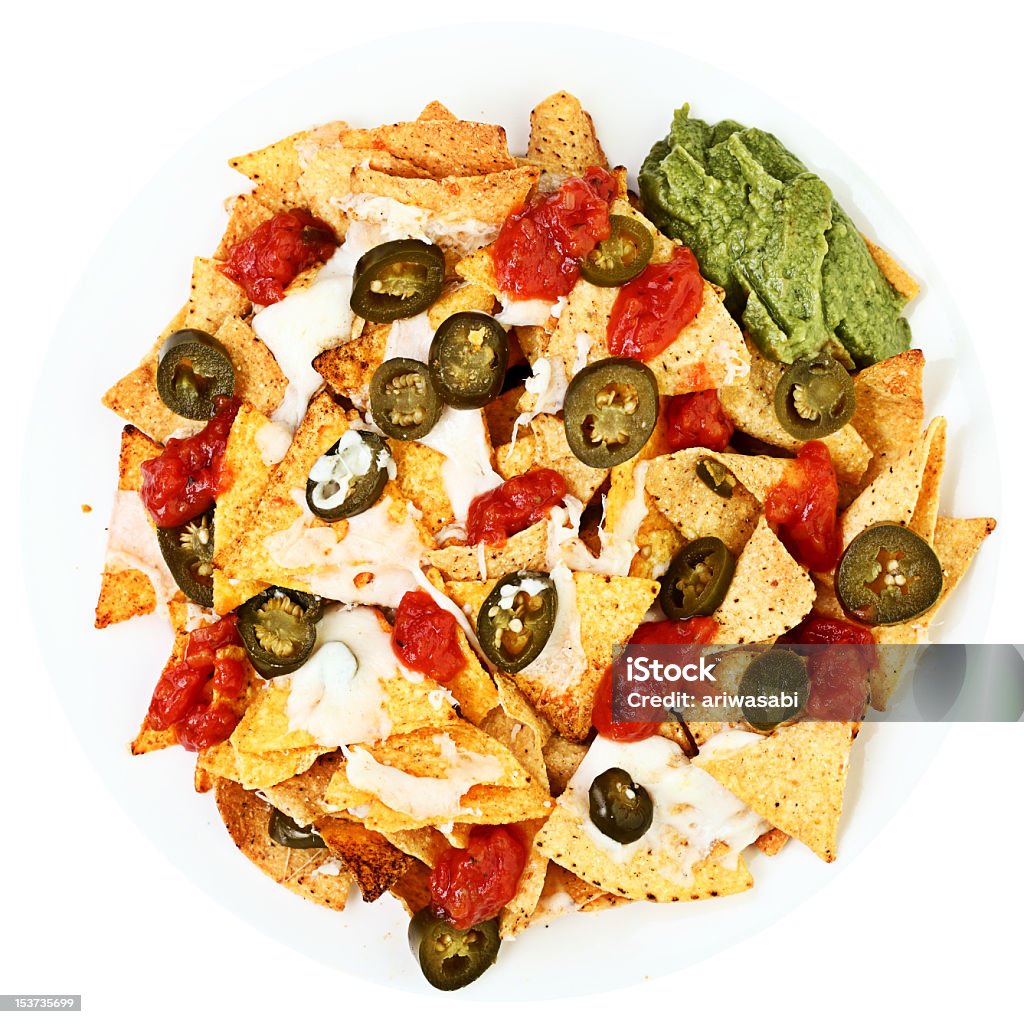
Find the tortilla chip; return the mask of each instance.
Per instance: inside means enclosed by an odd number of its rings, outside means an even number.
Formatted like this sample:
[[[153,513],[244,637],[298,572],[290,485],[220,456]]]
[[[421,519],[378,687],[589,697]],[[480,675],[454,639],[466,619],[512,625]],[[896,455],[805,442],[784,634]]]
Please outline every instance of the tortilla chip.
[[[189,303],[185,326],[216,334],[220,326],[231,316],[244,317],[251,311],[251,304],[242,288],[220,271],[220,264],[214,260],[197,257],[194,261]]]
[[[615,646],[623,644],[632,636],[657,594],[658,584],[654,581],[630,577],[574,572],[582,649],[588,665],[577,680],[532,678],[522,672],[516,677],[516,684],[538,711],[565,737],[582,741],[589,732],[595,694],[604,672],[612,664]],[[493,582],[453,581],[448,585],[453,598],[461,605],[470,607],[470,618],[474,621],[484,600],[493,588]]]
[[[430,869],[424,864],[414,860],[412,865],[405,873],[389,890],[392,895],[401,902],[407,914],[411,917],[431,904],[430,877]]]
[[[588,749],[585,744],[573,742],[554,731],[544,745],[543,754],[552,795],[560,795],[579,766]]]
[[[108,560],[102,574],[100,590],[95,611],[95,628],[101,629],[137,616],[153,613],[157,606],[157,596],[149,576],[143,570],[121,566]],[[119,458],[119,475],[117,489],[121,491],[138,491],[141,485],[141,463],[162,453],[162,447],[133,426],[127,425],[122,430]]]
[[[229,740],[200,752],[197,764],[209,775],[233,781],[248,790],[266,791],[308,771],[320,755],[326,752],[326,748],[313,746],[286,750],[269,750],[257,753],[244,752],[235,748]]]
[[[787,843],[789,836],[778,828],[772,828],[771,830],[763,834],[755,840],[755,844],[761,852],[770,857],[776,855]]]
[[[274,211],[251,194],[243,194],[228,200],[227,206],[229,217],[228,224],[213,256],[214,260],[226,260],[232,247],[247,238],[262,224],[274,215]]]
[[[590,166],[608,168],[608,162],[596,134],[591,116],[583,110],[578,99],[565,91],[559,91],[540,102],[532,111],[530,117],[531,128],[527,156],[529,162],[551,173],[561,175],[583,175]]]
[[[429,553],[431,563],[449,579],[455,581],[492,580],[521,569],[544,570],[547,563],[547,543],[548,523],[545,519],[510,537],[503,547],[497,548],[484,545],[469,546],[456,544],[449,545]]]
[[[719,627],[715,637],[715,643],[732,644],[768,642],[797,625],[812,608],[815,598],[815,587],[810,577],[788,552],[762,517],[750,539],[737,559],[734,574],[724,600],[713,616]]]
[[[897,292],[908,302],[917,296],[919,290],[919,285],[912,275],[908,272],[881,246],[862,235],[872,258],[885,277]]]
[[[528,427],[520,431],[515,443],[502,446],[495,454],[498,471],[507,479],[540,468],[551,469],[563,475],[569,494],[587,504],[608,477],[609,470],[589,467],[578,460],[569,448],[563,421],[559,416],[540,414],[533,418]]]
[[[944,439],[945,421],[941,416],[931,421],[925,433],[914,446],[883,469],[879,474],[843,512],[839,520],[844,550],[857,535],[869,526],[883,522],[896,522],[906,526],[910,523],[920,495],[926,465],[936,436]]]
[[[718,754],[701,754],[694,762],[774,826],[806,845],[825,861],[833,862],[851,748],[855,734],[853,723],[813,721],[784,726],[758,742]]]
[[[449,823],[483,824],[506,823],[543,818],[549,813],[551,802],[547,792],[522,767],[505,747],[482,731],[467,723],[453,722],[442,729],[428,728],[389,737],[386,741],[366,748],[377,762],[420,777],[445,778],[450,765],[435,740],[442,731],[453,739],[458,749],[496,758],[503,771],[497,783],[472,786],[460,801],[461,810],[450,816],[435,815],[417,819],[404,812],[392,808],[374,795],[349,784],[344,765],[339,769],[328,786],[324,799],[330,807],[340,809],[359,808],[359,818],[369,827],[382,832],[395,832],[427,825],[445,825]]]
[[[511,441],[515,422],[519,414],[519,402],[526,389],[521,385],[504,392],[484,407],[483,411],[488,431],[492,444],[496,448],[507,444]]]
[[[374,902],[400,880],[411,865],[415,863],[414,859],[396,848],[382,834],[369,830],[357,822],[346,821],[336,818],[326,817],[316,821],[316,827],[330,852],[341,860],[348,871],[353,875],[365,902]]]
[[[344,148],[383,150],[395,157],[412,164],[431,178],[480,175],[512,169],[517,165],[509,154],[504,130],[501,126],[449,119],[428,120],[421,119],[370,129],[349,129],[341,133],[340,142]]]
[[[254,864],[275,881],[307,899],[334,910],[344,909],[353,879],[346,869],[335,873],[324,873],[321,869],[334,859],[328,849],[295,850],[273,843],[267,831],[272,808],[256,795],[226,779],[218,779],[215,785],[215,794],[218,810],[235,844]]]
[[[499,916],[499,933],[502,939],[512,938],[526,928],[536,909],[545,883],[548,859],[534,844],[534,838],[543,822],[526,822],[518,825],[516,831],[528,852],[526,863],[518,881],[516,891],[512,898],[501,910]]]
[[[781,449],[796,452],[806,443],[795,438],[782,427],[775,413],[774,398],[777,385],[785,369],[782,365],[766,358],[754,346],[749,345],[750,375],[743,385],[723,387],[718,394],[723,407],[738,430]],[[846,424],[837,431],[821,439],[828,448],[838,477],[842,480],[855,484],[861,479],[871,459],[873,453],[852,424]]]
[[[433,867],[441,856],[453,846],[438,829],[430,827],[415,828],[394,832],[382,833],[396,848],[429,867]]]
[[[260,202],[274,212],[290,209],[304,205],[298,183],[302,168],[297,144],[308,136],[309,132],[299,132],[261,149],[229,160],[229,165],[250,179],[255,186],[253,195]]]
[[[450,111],[444,104],[437,100],[434,100],[427,104],[416,120],[425,121],[435,120],[448,121],[454,121],[458,120],[455,114]]]
[[[324,794],[331,779],[344,760],[339,752],[330,752],[320,756],[303,771],[260,789],[269,803],[293,819],[302,827],[306,827],[325,815],[326,810],[322,802]],[[229,743],[222,745],[230,747]]]
[[[679,452],[652,460],[647,471],[646,488],[655,505],[687,540],[708,536],[718,537],[732,553],[738,556],[754,532],[760,517],[760,501],[738,479],[730,497],[716,495],[697,477],[696,466],[705,457],[726,464],[722,456],[705,449],[684,449]],[[758,479],[758,472],[747,472],[748,478]],[[735,456],[732,461],[736,462],[747,457]]]
[[[930,543],[933,539],[938,515],[939,499],[939,490],[946,463],[946,422],[944,418],[938,418],[935,423],[935,430],[931,432],[921,484],[909,526],[912,530]]]

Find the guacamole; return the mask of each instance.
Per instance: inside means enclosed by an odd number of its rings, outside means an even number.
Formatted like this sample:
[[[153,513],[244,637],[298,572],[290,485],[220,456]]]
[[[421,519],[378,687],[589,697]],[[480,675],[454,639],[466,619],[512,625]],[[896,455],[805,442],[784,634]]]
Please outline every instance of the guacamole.
[[[823,180],[811,172],[771,134],[727,120],[714,125],[690,117],[686,105],[676,112],[668,137],[655,144],[640,170],[639,180],[645,213],[660,229],[691,247],[706,278],[725,288],[728,308],[766,355],[787,363],[838,343],[858,366],[868,365],[908,349],[911,329],[900,313],[906,300],[893,289],[873,260],[864,241]]]

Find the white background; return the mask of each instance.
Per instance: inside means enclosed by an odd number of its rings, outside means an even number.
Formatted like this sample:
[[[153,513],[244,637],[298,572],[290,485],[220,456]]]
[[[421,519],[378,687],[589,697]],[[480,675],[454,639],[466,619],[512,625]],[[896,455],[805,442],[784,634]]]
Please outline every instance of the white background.
[[[352,1020],[371,1013],[432,1019],[454,1010],[440,999],[395,995],[307,961],[228,915],[184,879],[114,806],[87,763],[49,688],[19,594],[18,495],[24,422],[44,350],[80,269],[123,207],[160,164],[210,118],[275,78],[346,46],[402,28],[493,19],[485,5],[377,2],[357,10],[343,0],[220,4],[178,0],[172,4],[52,3],[5,15],[2,229],[4,400],[8,486],[4,488],[4,677],[0,685],[0,766],[4,797],[0,851],[0,992],[82,992],[89,1020],[280,1020],[292,1014]],[[582,22],[678,46],[773,94],[850,151],[911,223],[951,287],[984,362],[999,430],[1003,471],[1002,562],[987,641],[1021,641],[1021,463],[1020,163],[1021,23],[1008,4],[811,3],[619,4],[521,1],[500,16],[549,23],[572,45],[572,24]],[[1013,726],[959,726],[903,811],[856,862],[836,865],[835,881],[773,927],[693,969],[619,993],[570,1004],[459,1006],[454,1011],[499,1021],[531,1015],[617,1020],[643,1009],[689,1020],[890,1018],[901,1012],[933,1020],[1015,1014],[1021,942],[1021,729]],[[617,66],[606,71],[642,97],[643,67]],[[503,52],[496,32],[494,70],[514,87],[516,55]],[[30,486],[59,490],[60,466],[33,467]],[[61,643],[59,593],[44,643]],[[613,947],[594,971],[615,971]],[[384,49],[378,74],[389,73]]]

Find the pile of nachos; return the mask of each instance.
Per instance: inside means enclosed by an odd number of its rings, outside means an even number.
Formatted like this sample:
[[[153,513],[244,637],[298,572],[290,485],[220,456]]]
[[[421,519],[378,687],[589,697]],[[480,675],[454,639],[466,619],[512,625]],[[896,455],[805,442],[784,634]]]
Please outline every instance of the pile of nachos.
[[[462,120],[434,101],[415,120],[365,129],[334,121],[231,160],[250,187],[227,203],[228,225],[215,252],[194,261],[188,298],[141,361],[102,397],[123,420],[115,502],[95,621],[98,629],[153,612],[169,620],[174,640],[132,750],[137,755],[177,746],[196,752],[195,791],[212,793],[231,840],[266,875],[307,899],[339,912],[356,891],[366,903],[394,897],[410,912],[413,952],[429,984],[451,990],[472,982],[496,960],[501,942],[564,913],[603,910],[631,901],[678,902],[739,894],[754,884],[745,853],[778,854],[790,839],[833,861],[852,745],[867,706],[885,709],[901,672],[896,646],[921,641],[996,523],[939,515],[946,421],[925,421],[920,350],[857,366],[827,340],[788,397],[804,436],[787,429],[778,399],[794,370],[759,350],[687,248],[646,217],[622,167],[612,167],[579,100],[561,91],[532,109],[527,154],[510,155],[503,127]],[[617,648],[650,635],[726,645],[771,645],[784,636],[806,639],[825,622],[879,646],[866,689],[845,720],[792,719],[767,729],[725,722],[619,723],[610,712],[609,676]],[[931,570],[927,600],[905,603],[916,582],[891,544],[866,583],[878,599],[867,613],[839,585],[855,545],[878,528],[913,536]],[[909,302],[918,286],[886,251],[864,241],[891,289]],[[819,380],[833,414],[814,407]]]

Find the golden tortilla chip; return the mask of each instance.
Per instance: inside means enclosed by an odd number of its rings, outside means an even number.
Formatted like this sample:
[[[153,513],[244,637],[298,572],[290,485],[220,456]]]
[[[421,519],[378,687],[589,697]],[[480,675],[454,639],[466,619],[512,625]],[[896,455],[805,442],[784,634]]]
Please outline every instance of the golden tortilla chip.
[[[255,753],[240,751],[233,746],[229,740],[200,752],[197,764],[207,774],[232,781],[249,790],[266,791],[308,771],[327,748],[313,746],[286,750],[271,750]]]
[[[582,107],[578,99],[565,91],[559,91],[540,102],[532,111],[530,117],[531,128],[527,156],[529,162],[551,173],[561,175],[582,175],[591,166],[608,168],[608,162],[596,134],[592,118]]]
[[[427,104],[421,112],[417,119],[423,121],[435,120],[448,121],[454,121],[458,120],[455,114],[450,111],[444,104],[437,100],[434,100]]]
[[[483,411],[489,435],[493,446],[497,448],[508,444],[512,438],[515,422],[519,414],[519,402],[526,389],[520,385],[505,392],[484,407]]]
[[[546,414],[539,414],[531,420],[529,426],[520,430],[514,445],[506,444],[496,451],[495,455],[498,471],[507,479],[540,468],[551,469],[563,475],[569,494],[587,504],[608,477],[609,470],[587,466],[578,460],[569,448],[562,417]]]
[[[534,839],[543,822],[523,822],[514,829],[528,851],[526,863],[518,881],[515,895],[501,910],[499,916],[499,933],[502,939],[512,938],[526,928],[536,909],[545,883],[548,859],[534,844]]]
[[[213,254],[213,259],[221,261],[226,260],[232,247],[247,238],[262,224],[274,215],[274,211],[251,194],[246,193],[232,198],[227,205],[229,216],[228,224],[216,250]]]
[[[894,289],[909,302],[919,293],[919,286],[916,280],[886,250],[866,237],[862,236],[874,261]]]
[[[226,779],[218,779],[215,786],[217,807],[232,839],[240,851],[273,880],[307,899],[334,910],[344,909],[353,879],[348,870],[342,870],[328,849],[296,850],[276,844],[269,838],[268,827],[272,808],[253,793]],[[330,865],[338,865],[338,870],[331,870]]]
[[[216,334],[221,325],[230,317],[245,317],[251,310],[251,305],[243,289],[220,271],[218,261],[198,257],[194,260],[189,303],[184,326]]]
[[[793,437],[781,426],[775,412],[774,401],[776,387],[785,369],[781,364],[769,360],[757,351],[756,346],[749,345],[750,374],[745,384],[722,387],[718,394],[723,407],[738,430],[776,447],[795,452],[806,443]],[[828,449],[839,479],[855,484],[861,479],[871,459],[873,453],[852,424],[847,424],[837,431],[821,439]]]
[[[481,175],[515,168],[515,162],[509,154],[504,128],[496,125],[447,119],[428,120],[421,119],[370,129],[349,129],[341,133],[340,142],[345,148],[383,150],[401,160],[411,163],[431,178]]]
[[[415,860],[393,846],[382,834],[369,830],[359,823],[328,817],[317,820],[316,826],[330,853],[339,858],[349,872],[353,875],[365,902],[373,902],[398,882]]]
[[[623,644],[632,636],[659,591],[655,581],[629,577],[573,572],[580,629],[580,639],[585,666],[576,678],[543,678],[531,674],[529,667],[516,677],[516,684],[538,711],[565,737],[581,741],[589,733],[595,694],[605,671],[612,663],[614,646]],[[495,584],[489,582],[453,581],[448,585],[453,598],[461,605],[470,607],[470,619],[474,622],[481,606]]]
[[[944,418],[938,418],[935,422],[935,428],[930,437],[920,489],[909,526],[914,531],[930,543],[933,539],[938,516],[939,498],[939,490],[946,463],[946,422]]]
[[[300,207],[304,205],[298,183],[302,168],[298,145],[311,133],[299,132],[261,149],[229,160],[229,165],[250,179],[254,185],[254,197],[274,212]]]
[[[520,569],[544,570],[547,563],[547,545],[548,523],[545,519],[510,537],[503,547],[497,548],[484,545],[471,546],[455,544],[449,545],[429,553],[430,562],[452,581],[493,580]]]
[[[784,726],[760,741],[732,750],[700,755],[694,762],[774,826],[806,845],[822,859],[831,863],[835,858],[837,832],[842,809],[850,752],[855,734],[853,723],[813,721]]]
[[[269,803],[293,819],[302,827],[306,827],[325,815],[326,810],[321,801],[331,779],[344,760],[339,752],[329,752],[320,756],[303,771],[260,789]]]
[[[384,742],[365,748],[377,763],[417,777],[436,779],[447,778],[451,763],[445,755],[438,737],[448,735],[458,751],[495,758],[502,775],[493,783],[472,785],[459,801],[459,808],[450,814],[435,814],[420,818],[389,806],[378,796],[357,788],[348,781],[345,765],[341,767],[330,782],[324,798],[329,807],[341,810],[352,809],[369,828],[388,833],[429,825],[445,825],[449,823],[484,824],[508,823],[543,818],[548,814],[552,803],[545,789],[534,780],[503,745],[469,723],[452,722],[442,729],[432,728],[392,736]]]
[[[768,642],[797,625],[812,608],[815,598],[814,583],[806,572],[791,556],[762,517],[749,540],[737,559],[734,574],[724,600],[713,616],[718,625],[715,642],[725,644]]]
[[[754,843],[767,857],[775,856],[787,843],[789,836],[784,832],[777,828],[773,828],[759,837]]]

